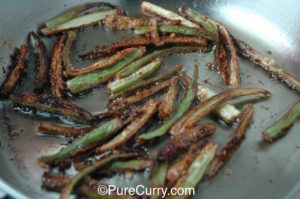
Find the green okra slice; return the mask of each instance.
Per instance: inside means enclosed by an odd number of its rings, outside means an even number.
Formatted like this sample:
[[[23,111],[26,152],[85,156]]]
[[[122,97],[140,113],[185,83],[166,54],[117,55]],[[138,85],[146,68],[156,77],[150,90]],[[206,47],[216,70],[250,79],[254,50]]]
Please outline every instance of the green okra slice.
[[[144,65],[148,63],[154,59],[159,57],[161,56],[165,56],[169,54],[178,53],[184,53],[196,51],[200,51],[202,49],[201,47],[191,46],[177,46],[179,47],[174,47],[162,49],[160,50],[156,50],[149,54],[133,62],[123,69],[118,72],[117,77],[120,78],[126,77],[135,72]]]
[[[168,132],[168,131],[173,125],[175,123],[188,111],[191,106],[193,102],[197,92],[198,78],[198,68],[199,67],[195,66],[192,83],[190,84],[185,96],[178,106],[175,112],[170,119],[164,122],[163,123],[163,124],[153,131],[147,132],[137,137],[136,140],[140,142],[142,141],[154,139],[154,138],[162,136]]]
[[[123,90],[132,86],[151,75],[156,71],[158,70],[162,63],[162,61],[158,58],[157,58],[150,63],[138,70],[134,73],[129,76],[122,79],[118,79],[115,81],[108,84],[107,86],[113,93],[117,93],[123,91]]]
[[[203,37],[211,40],[213,38],[204,30],[199,28],[195,28],[186,26],[175,25],[169,24],[162,24],[158,26],[158,31],[162,33],[174,33],[184,35],[197,36],[201,36]],[[148,32],[150,28],[149,26],[143,26],[139,27],[136,27],[134,31],[135,34],[144,34]]]
[[[140,57],[144,54],[145,50],[145,48],[138,48],[132,53],[110,67],[105,69],[90,73],[75,77],[71,79],[66,82],[67,88],[72,94],[77,94],[84,91],[92,88],[95,87],[100,84],[104,83],[113,78],[116,73],[121,69],[130,63],[134,60]]]
[[[98,127],[94,129],[90,132],[81,137],[76,139],[70,144],[56,153],[52,155],[46,156],[42,156],[39,160],[40,165],[43,167],[46,165],[52,165],[61,160],[67,157],[69,157],[75,154],[76,152],[88,149],[88,148],[92,147],[96,144],[97,144],[106,138],[112,135],[120,129],[122,128],[125,122],[123,121],[119,118],[115,118],[102,124]]]
[[[286,135],[288,129],[291,128],[296,121],[300,116],[300,100],[297,100],[293,105],[288,111],[288,112],[283,115],[282,118],[281,118],[273,124],[264,132],[263,131],[263,136],[264,140],[268,142],[272,142],[277,139],[281,138],[282,136]]]
[[[199,184],[203,177],[210,163],[213,159],[215,155],[218,145],[210,141],[209,141],[199,154],[195,159],[189,168],[186,174],[180,178],[178,180],[175,186],[173,187],[178,188],[195,188]],[[184,195],[170,195],[166,198],[171,199],[169,198],[184,199],[188,198],[191,196],[187,193]]]
[[[106,15],[115,14],[119,14],[124,13],[122,9],[112,4],[105,2],[100,2],[98,3],[93,3],[85,4],[85,5],[74,8],[58,16],[44,23],[44,24],[41,30],[40,30],[42,34],[47,35],[55,34],[55,33],[64,31],[70,29],[88,25],[96,23],[101,20],[105,19]],[[76,16],[79,14],[84,11],[94,7],[99,7],[101,6],[107,6],[113,8],[112,10],[98,11],[83,15],[79,16]]]
[[[73,189],[78,182],[82,179],[96,170],[110,163],[115,160],[120,159],[128,158],[136,156],[136,154],[130,153],[126,154],[126,153],[122,154],[114,154],[108,157],[101,159],[94,164],[88,167],[87,167],[78,173],[77,173],[75,177],[70,180],[67,184],[62,190],[60,198],[63,199],[68,199]]]

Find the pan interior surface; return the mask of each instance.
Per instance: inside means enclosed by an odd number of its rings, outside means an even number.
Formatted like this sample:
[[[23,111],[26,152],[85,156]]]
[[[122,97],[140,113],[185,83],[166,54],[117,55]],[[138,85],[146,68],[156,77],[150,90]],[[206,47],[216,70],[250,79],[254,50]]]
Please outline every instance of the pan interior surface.
[[[196,190],[196,195],[192,198],[211,198],[218,199],[229,198],[236,199],[247,198],[266,199],[297,198],[300,194],[300,133],[300,122],[296,123],[289,131],[288,135],[273,144],[263,142],[261,132],[269,126],[285,112],[290,105],[298,99],[299,95],[277,80],[270,78],[266,72],[246,60],[240,59],[242,87],[257,87],[269,90],[273,94],[269,99],[255,103],[254,120],[247,132],[246,138],[237,152],[216,177],[210,181],[204,180]],[[300,26],[298,20],[300,16],[300,1],[294,0],[289,1],[271,0],[250,0],[240,1],[236,0],[218,1],[203,0],[157,1],[152,2],[168,9],[175,11],[183,5],[193,8],[202,14],[211,16],[224,24],[234,36],[248,43],[264,54],[268,54],[277,61],[280,66],[295,76],[300,78]],[[67,142],[61,139],[40,137],[36,135],[37,127],[42,119],[37,117],[31,118],[12,110],[12,104],[8,101],[0,101],[0,187],[16,198],[58,198],[58,194],[41,189],[43,171],[35,161],[38,157],[56,152]],[[32,30],[37,31],[38,27],[43,22],[61,13],[65,10],[89,1],[47,0],[43,1],[33,0],[22,1],[12,0],[2,0],[0,4],[0,64],[5,72],[10,62],[9,58],[15,48],[27,41],[27,33]],[[73,64],[77,67],[88,64],[88,61],[78,61],[77,54],[87,51],[98,45],[104,45],[134,36],[132,32],[112,30],[107,30],[100,25],[83,29],[79,34],[71,50]],[[165,66],[162,71],[176,64],[183,64],[186,72],[191,75],[195,64],[199,65],[200,82],[206,80],[212,84],[212,89],[219,91],[223,81],[216,71],[211,71],[206,68],[206,63],[213,60],[213,51],[209,53],[194,53],[174,55],[164,58]],[[93,90],[84,97],[74,98],[74,102],[92,112],[103,110],[109,93],[104,86]],[[147,185],[148,172],[136,174],[130,179],[124,175],[102,180],[104,182],[122,187],[133,187],[140,184]],[[140,1],[122,0],[109,1],[124,8],[129,16],[140,16]],[[26,80],[24,79],[17,92],[29,92],[33,86],[35,71],[33,62],[29,61]],[[221,146],[225,144],[233,129],[219,123],[216,133],[212,138]],[[44,38],[49,52],[57,37]],[[4,80],[6,74],[1,72],[0,79]],[[234,104],[242,106],[240,101],[233,101]]]

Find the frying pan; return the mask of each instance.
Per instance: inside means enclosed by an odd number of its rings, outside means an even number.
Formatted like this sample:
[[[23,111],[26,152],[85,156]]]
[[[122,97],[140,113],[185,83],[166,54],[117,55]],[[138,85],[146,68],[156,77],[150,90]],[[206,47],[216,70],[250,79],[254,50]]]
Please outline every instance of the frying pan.
[[[299,96],[277,80],[269,78],[266,72],[245,60],[240,59],[242,87],[260,87],[270,90],[273,95],[270,99],[256,103],[254,121],[246,134],[246,139],[231,160],[213,180],[202,182],[193,198],[208,198],[221,199],[225,198],[238,199],[247,198],[266,199],[270,198],[277,199],[291,199],[300,197],[300,123],[295,124],[287,136],[273,144],[267,144],[262,141],[261,132],[282,114]],[[168,9],[175,10],[184,5],[216,19],[225,24],[234,36],[245,41],[263,53],[275,58],[283,68],[298,77],[300,76],[300,23],[300,0],[283,1],[279,0],[229,0],[225,1],[213,0],[195,0],[191,1],[183,0],[176,1],[170,0],[163,1],[150,1]],[[0,101],[0,188],[15,198],[58,198],[58,194],[45,191],[41,189],[41,183],[43,170],[35,163],[36,159],[42,155],[50,154],[58,150],[65,141],[58,139],[37,137],[36,130],[40,117],[30,118],[12,110],[12,104],[8,101]],[[61,13],[65,10],[74,6],[86,3],[88,1],[48,0],[41,1],[37,0],[18,1],[14,0],[1,0],[0,5],[0,64],[5,72],[10,62],[9,57],[14,48],[27,40],[27,33],[32,30],[36,30],[41,23]],[[87,28],[79,34],[78,38],[72,48],[73,61],[76,66],[85,64],[77,61],[77,53],[92,49],[97,44],[102,45],[131,37],[132,33],[124,31],[108,31],[101,26]],[[213,60],[213,53],[199,55],[199,52],[190,54],[173,56],[163,59],[168,67],[178,63],[184,64],[186,71],[190,74],[193,65],[198,62],[200,69],[200,81],[207,80],[214,84],[221,85],[221,79],[215,71],[208,71],[205,67],[206,62]],[[85,98],[76,98],[74,102],[91,111],[103,110],[108,92],[103,88],[93,89]],[[145,174],[135,175],[130,180],[123,176],[117,176],[111,179],[103,179],[104,182],[115,184],[119,186],[133,186],[147,183],[147,171]],[[123,7],[132,16],[140,15],[139,6],[141,1],[127,0],[116,0],[111,2]],[[17,90],[19,92],[29,92],[33,86],[34,64],[30,60],[27,72],[27,78]],[[217,132],[212,138],[221,145],[225,143],[232,130],[224,125],[219,125]],[[43,38],[50,52],[55,38]],[[0,80],[4,80],[5,74],[0,71]]]

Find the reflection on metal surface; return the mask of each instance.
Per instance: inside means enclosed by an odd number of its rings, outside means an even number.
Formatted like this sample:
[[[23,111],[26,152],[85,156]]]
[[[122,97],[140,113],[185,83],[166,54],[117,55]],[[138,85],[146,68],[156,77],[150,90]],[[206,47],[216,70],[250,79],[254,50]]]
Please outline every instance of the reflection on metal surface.
[[[290,39],[287,34],[285,30],[279,28],[277,25],[270,21],[266,20],[264,16],[259,13],[252,12],[251,10],[247,10],[243,8],[239,7],[231,6],[233,7],[225,7],[222,11],[222,18],[231,22],[232,25],[236,27],[242,27],[249,34],[253,35],[257,35],[260,39],[264,40],[264,39],[268,38],[268,41],[273,43],[273,45],[280,46],[283,51],[294,47],[290,44]]]

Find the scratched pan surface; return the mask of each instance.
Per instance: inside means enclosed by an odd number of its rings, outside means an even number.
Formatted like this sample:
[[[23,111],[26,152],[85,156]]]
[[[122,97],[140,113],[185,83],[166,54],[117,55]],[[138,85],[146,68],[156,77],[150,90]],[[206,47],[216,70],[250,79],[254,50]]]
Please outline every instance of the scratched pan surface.
[[[240,60],[242,87],[260,87],[272,91],[272,97],[268,100],[255,104],[255,117],[245,140],[238,151],[217,177],[210,181],[203,181],[196,192],[195,198],[212,198],[217,199],[230,198],[234,199],[251,198],[261,199],[300,198],[300,132],[300,123],[296,124],[283,139],[271,145],[262,142],[261,132],[283,113],[299,96],[277,81],[268,77],[266,72],[244,60]],[[210,1],[206,0],[192,1],[178,1],[167,0],[163,1],[152,1],[174,11],[183,4],[205,14],[222,21],[235,36],[247,42],[262,52],[274,57],[283,68],[296,76],[300,77],[300,26],[298,20],[300,16],[300,4],[299,0],[282,1],[278,0]],[[11,105],[8,101],[0,102],[0,188],[17,198],[58,198],[58,194],[47,192],[41,189],[41,177],[43,172],[35,162],[39,156],[53,153],[59,149],[65,141],[52,138],[41,138],[36,135],[37,126],[39,122],[38,117],[33,119],[11,110]],[[50,18],[73,6],[85,3],[87,1],[29,0],[25,1],[3,0],[0,3],[0,64],[4,72],[9,63],[9,55],[13,52],[13,48],[26,41],[27,34],[31,30],[37,30],[38,25]],[[73,61],[77,67],[84,64],[76,59],[78,53],[92,48],[97,44],[101,45],[131,37],[133,33],[105,30],[101,26],[88,28],[81,32],[72,48]],[[167,67],[179,63],[184,64],[187,72],[191,74],[193,65],[198,62],[200,69],[200,81],[207,80],[213,84],[222,85],[220,78],[216,72],[208,71],[205,67],[206,62],[213,60],[212,53],[206,54],[193,53],[184,55],[175,55],[164,59]],[[73,101],[91,111],[103,110],[108,93],[104,88],[98,88],[89,93],[85,98],[78,98]],[[147,184],[147,173],[139,175],[134,175],[131,180],[121,175],[104,181],[125,187],[141,184]],[[112,1],[125,9],[129,15],[138,16],[140,1],[120,1]],[[217,133],[212,137],[216,142],[223,145],[233,129],[218,124]],[[32,88],[34,73],[34,65],[31,61],[27,71],[29,80],[24,81],[18,91],[23,92],[29,92]],[[45,39],[49,50],[53,44],[53,39]],[[0,78],[3,82],[4,76],[1,68]],[[219,88],[211,87],[219,92]]]

